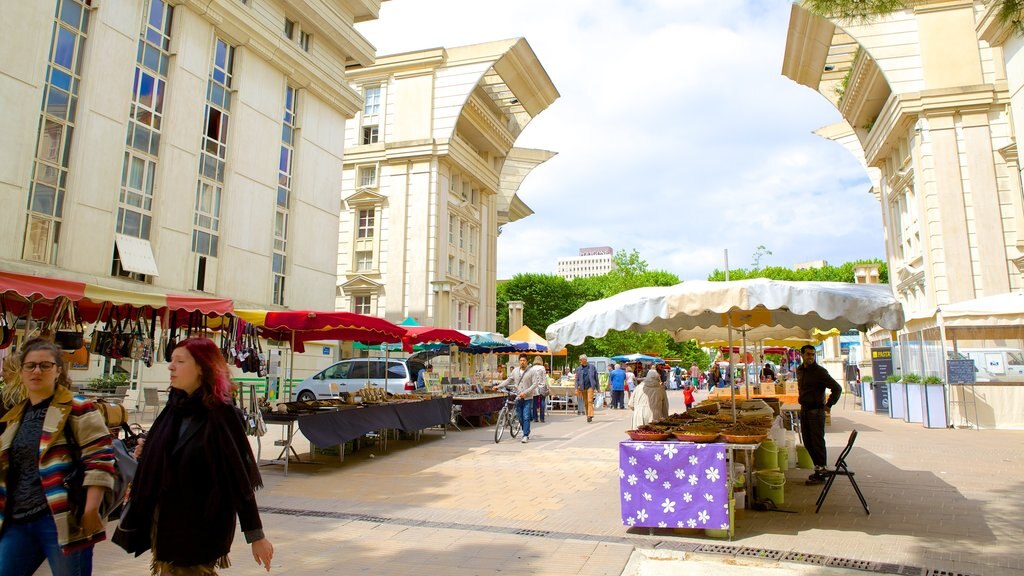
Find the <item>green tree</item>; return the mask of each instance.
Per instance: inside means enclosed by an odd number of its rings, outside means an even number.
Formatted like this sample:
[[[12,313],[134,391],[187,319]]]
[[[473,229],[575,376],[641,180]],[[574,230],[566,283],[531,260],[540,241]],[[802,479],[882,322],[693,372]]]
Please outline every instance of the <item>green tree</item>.
[[[524,302],[524,324],[542,336],[547,326],[577,310],[585,301],[574,285],[560,276],[547,274],[517,274],[513,278],[498,285],[496,299],[497,312],[496,327],[499,332],[508,335],[508,301],[520,300]]]
[[[839,21],[868,21],[878,16],[909,8],[921,3],[920,0],[804,0],[804,5],[809,11],[827,18]],[[1019,34],[1024,32],[1024,0],[993,0],[997,7],[997,17],[1000,22],[1011,25]]]
[[[679,283],[678,276],[662,270],[652,270],[635,249],[630,254],[621,249],[613,258],[616,268],[604,275],[596,277],[578,278],[568,281],[558,276],[542,274],[520,274],[498,285],[496,302],[497,310],[496,327],[501,333],[508,334],[507,301],[520,300],[524,302],[524,323],[542,336],[548,325],[567,316],[588,302],[603,299],[626,290],[650,286],[670,286]],[[662,356],[680,356],[670,352],[672,345],[676,344],[666,332],[611,331],[602,338],[588,338],[582,345],[569,347],[569,359],[583,353],[594,356],[608,356],[636,352],[644,352]],[[679,348],[688,354],[693,352],[685,348]]]
[[[888,277],[887,264],[877,259],[870,259],[844,263],[838,266],[827,265],[821,268],[813,268],[797,270],[783,267],[767,267],[760,269],[737,269],[728,271],[730,280],[739,280],[753,278],[767,278],[776,280],[795,281],[824,281],[853,283],[855,279],[855,269],[857,265],[869,263],[879,264],[880,283],[888,283]],[[708,276],[708,281],[725,281],[725,272],[717,269]]]

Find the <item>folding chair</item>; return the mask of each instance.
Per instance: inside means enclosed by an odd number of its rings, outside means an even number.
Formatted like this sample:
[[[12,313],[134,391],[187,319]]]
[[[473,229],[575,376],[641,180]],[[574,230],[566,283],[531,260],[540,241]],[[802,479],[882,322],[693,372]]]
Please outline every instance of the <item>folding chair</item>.
[[[159,413],[160,407],[159,389],[146,386],[143,390],[143,398],[146,410],[153,408],[154,420]]]
[[[845,460],[851,451],[858,434],[857,430],[853,430],[850,435],[848,442],[836,461],[835,470],[823,470],[818,472],[826,477],[825,483],[816,503],[816,513],[818,513],[832,486],[834,481],[837,476],[844,476],[848,477],[867,515],[871,514],[867,503],[854,478],[854,472],[849,470]]]

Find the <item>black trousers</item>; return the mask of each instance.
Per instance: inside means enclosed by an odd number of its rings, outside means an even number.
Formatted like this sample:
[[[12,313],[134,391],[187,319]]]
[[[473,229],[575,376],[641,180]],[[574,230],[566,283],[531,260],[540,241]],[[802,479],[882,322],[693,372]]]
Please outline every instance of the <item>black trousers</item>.
[[[625,391],[623,390],[611,390],[611,409],[624,409],[625,407],[624,401]]]
[[[816,468],[827,466],[827,458],[825,438],[825,408],[802,408],[800,414],[802,440]]]

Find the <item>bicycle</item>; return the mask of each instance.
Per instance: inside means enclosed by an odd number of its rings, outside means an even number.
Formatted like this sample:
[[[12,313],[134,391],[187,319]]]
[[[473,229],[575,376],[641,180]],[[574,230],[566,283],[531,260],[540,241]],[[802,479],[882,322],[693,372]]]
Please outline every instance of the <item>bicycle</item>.
[[[509,431],[510,435],[514,438],[518,436],[522,426],[516,406],[517,396],[517,392],[507,392],[506,402],[499,412],[497,419],[497,424],[494,437],[495,443],[499,443],[506,427]]]

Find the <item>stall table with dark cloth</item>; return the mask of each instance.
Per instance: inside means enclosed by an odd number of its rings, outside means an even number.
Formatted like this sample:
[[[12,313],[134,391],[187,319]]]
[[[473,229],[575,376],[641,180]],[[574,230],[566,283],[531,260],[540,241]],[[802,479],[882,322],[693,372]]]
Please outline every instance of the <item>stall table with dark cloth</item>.
[[[480,425],[484,416],[493,413],[497,413],[501,409],[505,402],[506,395],[499,393],[497,394],[489,394],[457,395],[453,397],[453,403],[460,407],[459,417],[460,416],[472,425],[474,425],[468,418],[475,418],[477,421],[475,425]]]
[[[412,432],[436,426],[444,426],[451,420],[452,398],[446,397],[412,402],[394,403],[364,406],[360,408],[325,412],[316,414],[299,416],[298,421],[300,432],[315,446],[326,446],[341,445],[368,433],[388,429],[396,429],[408,432]]]
[[[621,512],[623,524],[631,527],[694,528],[713,530],[730,530],[729,492],[731,487],[727,454],[730,447],[724,444],[703,444],[667,441],[626,441],[619,444],[620,463],[619,467]]]
[[[298,454],[291,445],[295,431],[295,424],[300,416],[293,414],[272,412],[263,412],[262,416],[266,425],[277,425],[284,426],[286,437],[283,441],[283,448],[280,454],[275,458],[269,461],[270,464],[283,464],[285,476],[287,477],[289,461],[293,454],[297,462],[302,462]],[[262,447],[261,438],[257,435],[257,460],[260,460]]]

